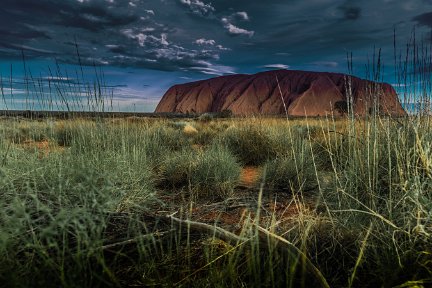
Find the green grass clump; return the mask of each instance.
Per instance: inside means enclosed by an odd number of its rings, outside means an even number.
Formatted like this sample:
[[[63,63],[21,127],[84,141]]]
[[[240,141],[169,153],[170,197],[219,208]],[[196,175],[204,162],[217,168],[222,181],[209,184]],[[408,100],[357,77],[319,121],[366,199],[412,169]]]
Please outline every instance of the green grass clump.
[[[175,151],[167,154],[157,167],[159,177],[158,182],[161,187],[174,189],[185,189],[193,194],[193,196],[203,198],[208,197],[213,198],[220,197],[222,198],[231,195],[239,179],[241,167],[234,156],[224,147],[213,146],[205,150],[199,152],[187,149],[179,151]]]
[[[162,125],[156,125],[144,131],[141,135],[141,140],[146,149],[147,156],[152,159],[161,159],[163,155],[170,151],[180,151],[185,147],[189,146],[189,140],[184,134],[182,130]]]
[[[171,188],[171,189],[188,187],[191,181],[192,171],[196,169],[197,156],[195,152],[189,149],[185,149],[178,151],[173,151],[166,153],[163,158],[157,166],[158,181],[158,185],[167,188]]]
[[[317,187],[317,181],[314,164],[311,154],[307,147],[302,147],[300,151],[295,151],[289,155],[276,158],[267,162],[264,167],[264,175],[263,173],[265,183],[268,188],[273,189],[293,192],[308,191]],[[307,146],[307,143],[303,144]]]
[[[215,145],[214,145],[198,156],[196,164],[191,175],[191,183],[194,194],[198,197],[208,196],[212,198],[226,198],[233,195],[234,188],[238,182],[240,175],[241,167],[235,158],[228,149]]]
[[[275,157],[277,155],[273,145],[272,140],[265,130],[261,129],[260,127],[256,127],[252,125],[245,125],[238,127],[231,127],[224,131],[215,141],[226,147],[233,153],[242,164],[247,165],[261,165],[266,161]]]

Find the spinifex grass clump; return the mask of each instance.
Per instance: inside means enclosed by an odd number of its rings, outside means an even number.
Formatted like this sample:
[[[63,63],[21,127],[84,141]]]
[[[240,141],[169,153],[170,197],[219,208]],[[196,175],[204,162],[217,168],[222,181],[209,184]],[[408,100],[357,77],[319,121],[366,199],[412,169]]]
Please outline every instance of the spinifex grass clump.
[[[115,209],[121,195],[109,181],[103,173],[96,172],[90,167],[78,161],[52,156],[42,162],[35,156],[30,159],[16,159],[28,156],[15,154],[12,150],[8,160],[10,164],[2,169],[3,173],[1,189],[1,213],[0,222],[2,234],[0,248],[1,257],[0,264],[2,282],[12,286],[47,285],[69,285],[66,283],[80,283],[87,286],[89,279],[78,279],[80,273],[87,273],[89,266],[93,260],[103,265],[103,255],[94,252],[101,244],[101,234],[105,226],[103,213]]]
[[[189,147],[189,140],[186,136],[181,129],[177,129],[163,125],[156,125],[146,130],[142,135],[142,141],[144,141],[146,146],[148,147],[147,152],[148,157],[154,160],[162,158],[164,154],[170,151],[180,151],[185,147]]]
[[[210,119],[204,122],[199,119],[194,125],[197,129],[199,133],[193,135],[192,143],[205,146],[210,144],[218,137],[230,126],[230,122],[218,119]]]
[[[223,199],[232,196],[235,187],[239,181],[241,167],[234,156],[226,148],[214,145],[199,155],[195,168],[192,172],[191,177],[191,181],[192,189],[197,197],[210,196],[211,198],[215,198],[219,197]]]
[[[252,124],[239,127],[230,127],[218,139],[221,144],[225,146],[245,165],[259,165],[263,163],[268,159],[274,157],[275,154],[271,145],[270,139],[263,130],[258,127],[254,127]]]
[[[317,188],[317,181],[314,164],[311,152],[306,141],[301,141],[303,144],[299,147],[287,155],[276,158],[267,162],[265,166],[263,177],[266,185],[269,189],[273,189],[279,191],[299,192],[312,190]]]
[[[159,186],[172,189],[179,188],[184,188],[190,185],[192,171],[196,169],[197,156],[195,151],[191,149],[185,149],[178,151],[170,151],[165,154],[158,165],[157,170],[158,178],[158,182]]]
[[[241,168],[236,159],[226,148],[214,145],[203,151],[198,151],[187,149],[167,153],[157,168],[159,176],[159,185],[166,188],[188,190],[194,197],[205,198],[209,198],[226,197],[232,194],[240,175]]]
[[[223,132],[215,141],[226,147],[233,153],[242,164],[247,165],[260,165],[264,163],[269,159],[274,159],[278,154],[281,147],[278,142],[269,131],[260,125],[248,124],[230,127]],[[289,147],[282,147],[283,151]],[[283,133],[279,134],[283,136]],[[284,137],[288,137],[286,134]]]

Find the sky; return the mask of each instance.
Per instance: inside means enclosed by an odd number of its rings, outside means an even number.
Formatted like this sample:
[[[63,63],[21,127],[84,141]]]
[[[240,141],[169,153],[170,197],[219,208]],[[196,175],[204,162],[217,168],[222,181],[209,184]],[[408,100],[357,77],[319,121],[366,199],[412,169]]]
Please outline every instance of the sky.
[[[398,49],[404,50],[415,28],[416,37],[421,41],[430,42],[432,33],[432,0],[222,0],[2,0],[0,7],[0,82],[1,93],[0,108],[43,109],[64,109],[63,102],[57,97],[82,99],[70,102],[78,109],[85,106],[80,102],[96,103],[99,94],[94,88],[101,87],[103,96],[108,96],[112,110],[152,112],[160,99],[169,87],[176,84],[236,73],[255,73],[275,69],[289,69],[348,73],[346,55],[352,53],[353,74],[362,78],[366,76],[365,66],[372,61],[374,52],[381,51],[384,67],[382,76],[385,81],[395,84],[393,39],[395,29]],[[55,102],[50,101],[53,94],[57,94]]]

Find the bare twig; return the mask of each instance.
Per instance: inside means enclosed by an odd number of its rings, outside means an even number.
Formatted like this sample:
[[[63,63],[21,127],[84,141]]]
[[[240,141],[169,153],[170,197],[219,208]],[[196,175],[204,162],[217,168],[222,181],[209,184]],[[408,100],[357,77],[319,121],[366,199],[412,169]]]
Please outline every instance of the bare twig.
[[[107,244],[99,248],[102,250],[106,250],[118,247],[136,243],[143,240],[150,239],[163,236],[176,230],[168,230],[170,231],[156,232],[152,233],[139,236],[140,237],[133,238],[118,242]]]
[[[169,218],[172,222],[174,224],[181,226],[187,226],[189,230],[193,230],[204,234],[211,235],[224,241],[230,243],[236,243],[250,240],[247,238],[241,237],[235,234],[216,226],[214,226],[207,224],[193,221],[189,220],[182,220],[176,217],[170,216]]]

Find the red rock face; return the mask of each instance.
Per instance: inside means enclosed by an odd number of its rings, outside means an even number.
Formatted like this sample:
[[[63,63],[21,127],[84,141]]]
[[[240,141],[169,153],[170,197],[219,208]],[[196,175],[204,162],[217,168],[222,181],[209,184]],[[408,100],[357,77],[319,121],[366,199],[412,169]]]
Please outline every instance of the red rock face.
[[[391,85],[384,83],[378,83],[343,74],[286,70],[278,70],[249,75],[232,75],[173,86],[165,94],[154,112],[198,113],[211,112],[220,112],[224,110],[230,110],[236,115],[274,115],[287,113],[294,116],[322,116],[331,114],[340,115],[346,113],[339,107],[346,107],[348,99],[352,98],[354,113],[361,116],[370,112],[374,104],[379,107],[380,113],[398,116],[406,114],[399,101],[397,94]]]

